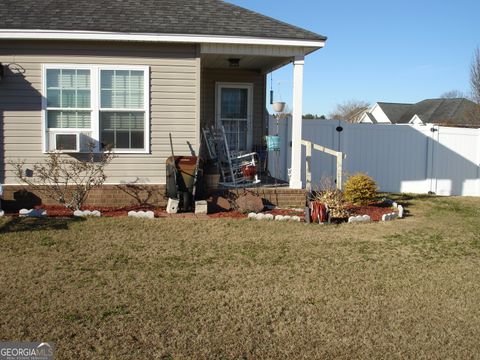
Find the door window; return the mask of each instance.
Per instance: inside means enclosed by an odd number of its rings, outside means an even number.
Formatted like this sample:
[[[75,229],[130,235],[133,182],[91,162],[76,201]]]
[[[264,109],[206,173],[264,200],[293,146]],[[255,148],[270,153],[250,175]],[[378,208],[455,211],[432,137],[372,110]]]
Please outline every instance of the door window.
[[[230,150],[237,151],[247,151],[251,145],[250,121],[251,115],[251,98],[250,94],[251,86],[232,86],[220,86],[218,103],[219,118],[218,125],[223,126],[225,131]]]

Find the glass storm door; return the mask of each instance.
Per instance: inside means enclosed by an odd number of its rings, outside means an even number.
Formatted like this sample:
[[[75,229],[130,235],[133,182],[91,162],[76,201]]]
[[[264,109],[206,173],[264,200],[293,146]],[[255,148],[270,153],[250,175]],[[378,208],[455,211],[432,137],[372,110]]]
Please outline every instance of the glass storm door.
[[[235,151],[250,151],[252,144],[251,122],[252,96],[252,85],[246,84],[217,84],[217,126],[223,126],[224,128],[230,150]]]

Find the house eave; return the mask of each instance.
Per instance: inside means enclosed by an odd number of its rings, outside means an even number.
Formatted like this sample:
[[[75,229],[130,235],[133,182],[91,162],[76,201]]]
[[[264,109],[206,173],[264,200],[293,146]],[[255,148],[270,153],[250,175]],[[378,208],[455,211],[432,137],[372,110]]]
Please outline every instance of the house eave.
[[[39,30],[10,29],[0,29],[0,39],[21,40],[84,40],[107,41],[154,42],[187,43],[204,44],[202,43],[226,44],[265,45],[304,47],[319,49],[325,46],[325,41],[320,40],[267,38],[238,36],[212,35],[171,34],[139,33],[112,32],[88,31]]]

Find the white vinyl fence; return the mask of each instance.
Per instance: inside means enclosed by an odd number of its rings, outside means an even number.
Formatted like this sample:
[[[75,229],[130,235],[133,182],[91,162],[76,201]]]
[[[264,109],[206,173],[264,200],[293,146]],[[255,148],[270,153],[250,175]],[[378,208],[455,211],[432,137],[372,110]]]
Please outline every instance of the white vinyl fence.
[[[344,182],[350,173],[363,172],[372,177],[377,183],[381,191],[391,192],[434,193],[440,195],[465,195],[480,196],[480,129],[455,128],[430,125],[421,126],[407,125],[353,124],[341,121],[325,120],[303,120],[302,139],[345,153],[343,166]],[[281,148],[279,152],[269,151],[269,169],[272,175],[288,181],[291,156],[291,118],[278,121],[278,133],[281,138]],[[322,177],[336,179],[336,160],[333,156],[313,150],[311,164],[313,187],[318,186]],[[269,124],[269,135],[277,135],[277,121],[271,117]],[[302,180],[305,187],[305,147],[302,146]]]

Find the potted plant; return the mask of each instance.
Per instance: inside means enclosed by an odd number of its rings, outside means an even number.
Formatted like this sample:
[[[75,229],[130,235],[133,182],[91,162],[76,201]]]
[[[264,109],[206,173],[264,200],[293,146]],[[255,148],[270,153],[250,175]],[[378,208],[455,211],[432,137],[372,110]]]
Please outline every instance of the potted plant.
[[[273,110],[278,113],[280,113],[284,111],[285,107],[285,102],[274,102],[272,105]]]
[[[257,168],[255,165],[251,164],[247,164],[243,166],[242,167],[242,171],[243,175],[246,180],[254,180],[255,176],[257,173]]]

